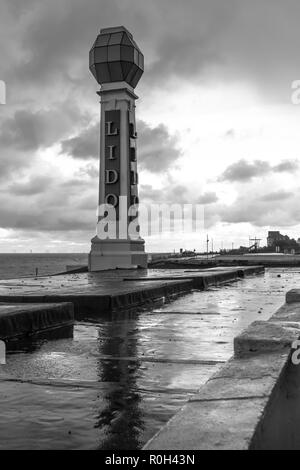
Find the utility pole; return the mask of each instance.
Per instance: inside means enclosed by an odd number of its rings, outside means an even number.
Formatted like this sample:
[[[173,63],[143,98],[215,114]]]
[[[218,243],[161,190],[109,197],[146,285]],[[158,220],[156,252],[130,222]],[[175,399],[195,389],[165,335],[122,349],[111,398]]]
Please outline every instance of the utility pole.
[[[251,247],[250,245],[250,248],[254,247],[254,251],[257,252],[257,250],[258,250],[261,239],[256,238],[256,236],[253,238],[249,238],[250,243],[251,242],[255,242],[254,243]]]
[[[207,260],[208,258],[208,252],[209,240],[208,235],[207,233],[207,238],[206,242],[207,246]]]

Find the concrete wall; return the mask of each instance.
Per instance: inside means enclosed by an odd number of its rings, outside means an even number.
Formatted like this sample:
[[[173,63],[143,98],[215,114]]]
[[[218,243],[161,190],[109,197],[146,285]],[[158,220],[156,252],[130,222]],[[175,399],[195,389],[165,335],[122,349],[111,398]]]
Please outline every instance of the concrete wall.
[[[300,449],[300,365],[294,365],[290,359],[296,355],[291,345],[300,337],[300,291],[292,290],[286,296],[287,303],[283,306],[267,321],[255,321],[234,340],[234,355],[187,403],[146,445],[144,449],[182,449],[193,450],[210,449],[215,450],[235,449],[239,450],[256,449]]]
[[[268,254],[258,253],[256,254],[232,255],[221,255],[214,258],[217,263],[221,265],[232,265],[236,264],[251,265],[255,264],[256,265],[260,264],[264,266],[275,267],[282,267],[289,266],[291,267],[300,266],[300,255],[278,254]]]
[[[274,450],[278,449],[293,450],[300,449],[300,367],[288,362],[287,366],[284,371],[270,400],[266,409],[265,415],[261,421],[249,447],[252,449],[269,449]]]

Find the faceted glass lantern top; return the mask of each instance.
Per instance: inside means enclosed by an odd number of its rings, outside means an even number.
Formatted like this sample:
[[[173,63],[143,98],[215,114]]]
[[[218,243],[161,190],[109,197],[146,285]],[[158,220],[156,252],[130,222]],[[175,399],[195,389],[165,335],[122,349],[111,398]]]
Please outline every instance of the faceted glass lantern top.
[[[131,87],[135,88],[143,73],[144,69],[144,57],[134,40],[130,32],[124,26],[102,29],[90,51],[89,63],[89,67],[92,73],[99,84],[122,81],[127,82]]]

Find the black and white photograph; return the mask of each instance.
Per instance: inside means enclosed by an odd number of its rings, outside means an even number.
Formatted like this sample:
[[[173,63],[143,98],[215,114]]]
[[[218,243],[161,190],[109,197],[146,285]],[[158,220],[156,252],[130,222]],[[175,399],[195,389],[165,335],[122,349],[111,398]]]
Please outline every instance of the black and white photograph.
[[[178,465],[200,466],[204,451],[300,450],[300,1],[292,0],[0,0],[0,451],[99,451],[99,465],[132,468]]]

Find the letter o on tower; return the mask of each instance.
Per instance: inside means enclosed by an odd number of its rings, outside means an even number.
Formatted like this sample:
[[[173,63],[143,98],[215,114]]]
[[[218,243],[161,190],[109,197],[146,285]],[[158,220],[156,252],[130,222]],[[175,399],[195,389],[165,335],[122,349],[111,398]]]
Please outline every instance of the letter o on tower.
[[[105,196],[105,203],[108,204],[113,205],[111,206],[116,207],[118,204],[118,197],[114,194],[110,193]]]

